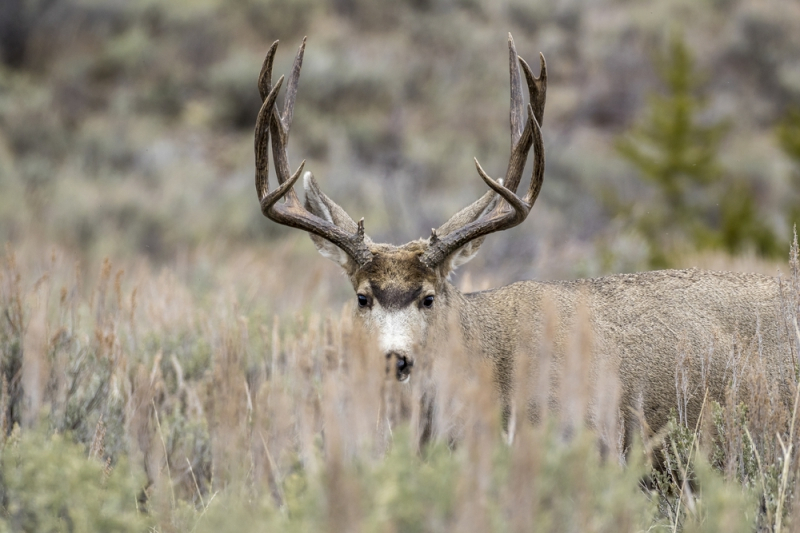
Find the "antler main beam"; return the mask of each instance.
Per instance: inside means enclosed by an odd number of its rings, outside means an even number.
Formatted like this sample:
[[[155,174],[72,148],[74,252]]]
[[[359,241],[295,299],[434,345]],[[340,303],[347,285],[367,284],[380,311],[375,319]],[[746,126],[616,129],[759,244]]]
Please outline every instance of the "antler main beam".
[[[510,104],[511,154],[505,178],[501,184],[488,176],[476,159],[475,163],[479,174],[486,184],[503,199],[491,212],[441,237],[432,234],[427,251],[419,258],[426,266],[433,268],[440,264],[455,251],[471,241],[491,233],[511,228],[524,221],[538,196],[543,182],[545,161],[543,141],[540,126],[543,116],[546,94],[547,76],[544,56],[540,54],[541,71],[538,78],[534,77],[528,64],[517,54],[513,39],[509,33]],[[519,198],[516,194],[531,146],[534,146],[534,165],[529,188],[524,198]],[[524,72],[531,102],[524,106],[521,85],[520,64]],[[485,197],[474,203],[485,203]],[[523,115],[527,118],[523,127]]]
[[[272,87],[272,68],[279,41],[274,41],[267,53],[257,82],[262,104],[256,123],[254,148],[256,165],[255,184],[262,213],[275,222],[309,232],[331,242],[343,250],[361,267],[371,262],[372,255],[365,243],[363,220],[359,222],[357,232],[350,233],[308,211],[300,202],[293,188],[302,173],[305,161],[301,162],[298,169],[292,174],[289,167],[287,149],[299,79],[306,42],[305,37],[296,56],[288,81],[283,112],[279,113],[275,105],[278,93],[283,83],[283,75]],[[269,192],[269,161],[270,133],[273,139],[271,144],[278,186],[274,191]]]

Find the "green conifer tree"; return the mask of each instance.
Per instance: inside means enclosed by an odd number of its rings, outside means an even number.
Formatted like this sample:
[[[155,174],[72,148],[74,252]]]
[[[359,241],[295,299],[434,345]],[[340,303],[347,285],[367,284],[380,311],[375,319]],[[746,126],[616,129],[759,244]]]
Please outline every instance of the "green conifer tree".
[[[699,124],[698,115],[705,109],[705,100],[698,94],[701,82],[690,50],[679,33],[673,33],[666,53],[657,58],[656,67],[664,88],[663,93],[651,95],[645,119],[617,141],[617,152],[638,170],[642,179],[655,186],[660,202],[635,219],[637,230],[648,243],[650,264],[654,267],[670,266],[669,254],[681,243],[697,248],[720,247],[733,254],[751,246],[762,254],[772,254],[780,248],[774,235],[759,217],[750,184],[740,178],[725,177],[717,156],[720,144],[728,128],[727,123]]]
[[[794,108],[789,111],[780,123],[777,130],[778,139],[781,147],[786,154],[795,162],[796,168],[792,178],[792,189],[794,193],[788,200],[789,204],[786,209],[789,222],[790,228],[796,226],[800,220],[800,185],[800,108]]]

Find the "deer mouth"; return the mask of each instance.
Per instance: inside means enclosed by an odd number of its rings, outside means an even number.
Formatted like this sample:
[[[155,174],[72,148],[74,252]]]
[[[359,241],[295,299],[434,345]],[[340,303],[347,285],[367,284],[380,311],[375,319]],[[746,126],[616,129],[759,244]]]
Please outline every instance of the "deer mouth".
[[[394,366],[395,376],[398,382],[405,382],[409,380],[414,363],[413,359],[409,357],[395,353],[389,353],[387,356],[387,374],[390,370],[391,366],[391,362],[394,358]]]

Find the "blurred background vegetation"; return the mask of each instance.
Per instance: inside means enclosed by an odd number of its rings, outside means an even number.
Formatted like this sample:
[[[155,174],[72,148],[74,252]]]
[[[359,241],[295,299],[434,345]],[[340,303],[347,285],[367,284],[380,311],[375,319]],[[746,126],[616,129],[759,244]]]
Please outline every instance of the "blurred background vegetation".
[[[252,126],[260,102],[254,82],[266,49],[275,38],[282,41],[275,72],[286,72],[302,36],[309,36],[290,151],[294,163],[305,157],[326,191],[356,217],[365,216],[369,233],[377,240],[404,242],[422,235],[484,191],[470,160],[476,155],[493,175],[503,174],[508,155],[506,33],[513,32],[519,52],[530,60],[541,50],[549,62],[550,82],[544,131],[547,154],[546,186],[529,223],[489,242],[474,269],[502,279],[572,277],[661,266],[690,266],[698,261],[695,250],[784,258],[797,212],[800,153],[800,5],[768,0],[661,1],[640,6],[625,2],[430,0],[378,1],[352,0],[204,0],[200,2],[137,0],[5,0],[0,15],[0,241],[60,245],[90,259],[145,256],[158,264],[209,242],[227,248],[267,247],[281,239],[308,240],[262,219],[253,194]],[[299,253],[313,253],[305,241]]]
[[[648,443],[682,466],[675,471],[650,471],[641,449],[601,458],[597,439],[614,448],[614,439],[586,427],[567,440],[557,420],[520,428],[513,446],[501,435],[499,413],[479,379],[457,383],[476,419],[455,450],[442,438],[420,454],[403,424],[387,437],[373,427],[384,368],[350,332],[339,306],[353,295],[337,266],[320,258],[307,237],[263,219],[254,195],[252,131],[260,103],[255,81],[268,46],[280,38],[275,74],[286,73],[304,34],[309,36],[289,150],[293,165],[305,158],[327,193],[366,225],[374,240],[400,243],[422,236],[485,191],[471,160],[475,155],[493,176],[503,175],[509,151],[506,35],[513,32],[519,53],[533,63],[539,50],[548,58],[549,87],[543,128],[548,165],[543,191],[527,223],[487,240],[479,257],[455,279],[465,291],[526,279],[570,278],[669,266],[774,272],[785,269],[792,227],[800,218],[800,3],[777,0],[659,0],[652,2],[557,0],[1,0],[0,5],[0,242],[0,445],[0,531],[204,531],[267,529],[413,531],[639,531],[658,528],[691,531],[779,531],[784,517],[796,531],[800,522],[797,492],[799,437],[786,412],[776,408],[758,371],[744,373],[761,391],[740,404],[709,405],[704,428],[669,427],[671,439]],[[795,259],[787,294],[794,314],[800,307],[800,267]]]

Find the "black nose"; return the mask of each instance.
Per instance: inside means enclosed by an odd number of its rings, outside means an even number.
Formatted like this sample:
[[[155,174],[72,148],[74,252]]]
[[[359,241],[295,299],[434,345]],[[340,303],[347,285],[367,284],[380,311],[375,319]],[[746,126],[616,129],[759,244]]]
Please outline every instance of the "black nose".
[[[396,357],[395,368],[395,373],[398,381],[405,381],[410,375],[414,363],[412,359],[404,355],[402,355],[396,352],[389,352],[386,354],[387,360],[387,373],[389,369],[388,364],[392,357]]]

